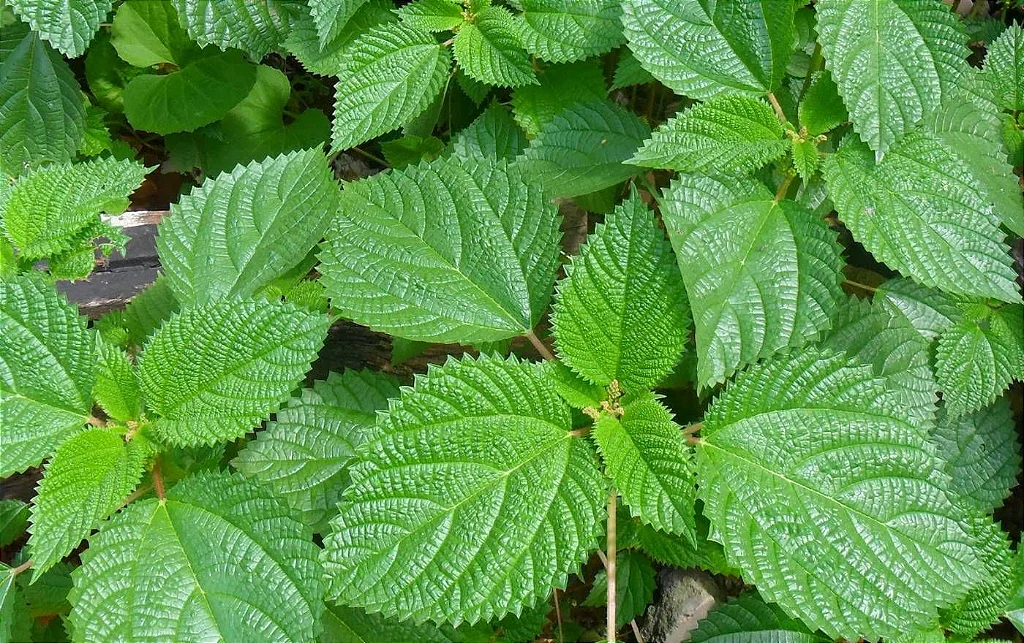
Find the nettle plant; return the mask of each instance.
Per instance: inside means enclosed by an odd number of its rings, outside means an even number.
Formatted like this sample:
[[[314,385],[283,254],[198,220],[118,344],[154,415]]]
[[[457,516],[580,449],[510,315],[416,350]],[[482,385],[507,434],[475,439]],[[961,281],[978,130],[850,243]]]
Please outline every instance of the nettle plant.
[[[8,546],[28,524],[28,542],[0,574],[0,640],[54,640],[62,626],[73,641],[523,641],[562,628],[548,622],[552,596],[595,555],[601,566],[586,604],[606,606],[610,641],[652,600],[656,562],[741,577],[749,590],[715,609],[692,635],[692,641],[968,641],[1005,616],[1024,632],[1024,560],[993,515],[1015,486],[1022,462],[1007,387],[1024,377],[1024,308],[1009,245],[1024,233],[1019,167],[1024,139],[1024,30],[972,14],[963,20],[940,0],[589,0],[418,0],[396,7],[386,0],[121,2],[102,44],[126,63],[89,88],[105,105],[119,100],[130,127],[163,135],[210,176],[176,202],[158,232],[162,277],[125,308],[90,325],[52,284],[90,272],[96,238],[125,241],[99,214],[118,213],[149,171],[108,137],[84,150],[86,105],[65,56],[81,56],[112,8],[111,0],[5,0],[22,23],[5,25],[0,68],[0,139],[4,144],[0,231],[0,477],[45,467],[32,507],[0,502],[0,542]],[[303,383],[338,318],[390,334],[406,353],[433,342],[473,347],[403,385],[389,373],[349,370]],[[377,138],[392,169],[339,186],[318,139],[328,129],[324,114],[284,123],[287,77],[259,61],[271,52],[292,54],[313,74],[336,78],[331,158]],[[600,219],[577,250],[562,245],[562,209],[571,201]],[[453,94],[479,105],[472,124],[452,132]],[[968,31],[987,48],[981,68],[969,65]],[[66,622],[35,620],[58,613],[71,583]],[[677,402],[679,389],[698,391],[690,407]]]

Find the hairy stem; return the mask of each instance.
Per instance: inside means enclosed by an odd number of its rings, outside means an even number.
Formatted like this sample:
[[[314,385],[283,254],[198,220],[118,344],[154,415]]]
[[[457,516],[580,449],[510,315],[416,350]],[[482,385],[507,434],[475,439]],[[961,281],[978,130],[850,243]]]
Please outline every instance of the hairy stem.
[[[691,435],[685,437],[685,443],[690,446],[695,446],[700,444],[704,441],[701,438]]]
[[[162,502],[165,498],[165,492],[161,469],[161,464],[159,456],[154,461],[153,467],[151,472],[154,491],[158,499]]]
[[[845,278],[843,283],[848,284],[855,287],[872,293],[877,292],[877,288],[858,282],[846,279]]]
[[[543,342],[535,334],[532,330],[525,335],[537,351],[544,359],[553,361],[556,358]]]
[[[558,589],[554,587],[554,593],[553,593],[558,635],[558,639],[559,643],[564,643],[563,625],[559,599]]]
[[[100,419],[93,415],[91,415],[86,419],[87,423],[93,426],[100,428],[106,427],[106,422]]]
[[[698,422],[684,428],[682,432],[684,436],[694,435],[702,429],[702,422]]]
[[[11,570],[11,576],[17,576],[26,571],[32,567],[34,563],[34,559],[30,559],[25,562]]]
[[[616,533],[617,491],[613,488],[608,498],[607,513],[606,555],[607,559],[606,565],[607,573],[607,639],[609,643],[615,643],[616,637],[616,613],[617,609],[616,594]]]
[[[777,98],[773,92],[768,92],[767,97],[777,116],[780,122],[783,123],[789,122]]]
[[[630,625],[637,643],[645,643],[643,638],[640,632],[637,624],[636,619],[630,620]]]
[[[782,200],[786,195],[791,185],[795,179],[795,175],[791,175],[786,177],[786,178],[779,187],[776,193],[774,200],[776,203]]]

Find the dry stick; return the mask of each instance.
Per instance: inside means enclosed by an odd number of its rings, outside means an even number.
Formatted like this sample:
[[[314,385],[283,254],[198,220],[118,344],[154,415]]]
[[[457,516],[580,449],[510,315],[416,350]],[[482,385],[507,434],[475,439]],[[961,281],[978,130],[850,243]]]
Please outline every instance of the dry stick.
[[[616,637],[616,614],[617,610],[616,593],[616,529],[617,493],[613,487],[609,496],[607,508],[607,532],[606,536],[607,560],[606,566],[607,570],[607,637],[608,643],[615,643]]]
[[[11,575],[16,576],[26,571],[32,567],[34,563],[34,559],[30,559],[11,570]]]
[[[780,122],[784,123],[789,122],[777,98],[773,92],[768,92],[767,97],[773,108]]]
[[[643,638],[640,632],[635,619],[630,621],[630,625],[637,643],[645,643]]]
[[[537,351],[544,359],[554,361],[555,357],[552,353],[535,334],[532,330],[525,335]]]

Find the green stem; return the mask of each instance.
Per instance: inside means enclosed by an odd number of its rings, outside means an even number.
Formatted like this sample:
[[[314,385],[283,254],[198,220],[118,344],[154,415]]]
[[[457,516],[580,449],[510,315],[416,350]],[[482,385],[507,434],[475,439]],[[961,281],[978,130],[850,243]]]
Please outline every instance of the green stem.
[[[788,120],[777,98],[773,92],[768,92],[767,97],[780,122],[784,124],[788,122]]]
[[[808,70],[804,80],[800,94],[801,100],[805,97],[812,81],[814,73],[820,68],[823,63],[823,56],[820,43],[816,45],[808,65]]]

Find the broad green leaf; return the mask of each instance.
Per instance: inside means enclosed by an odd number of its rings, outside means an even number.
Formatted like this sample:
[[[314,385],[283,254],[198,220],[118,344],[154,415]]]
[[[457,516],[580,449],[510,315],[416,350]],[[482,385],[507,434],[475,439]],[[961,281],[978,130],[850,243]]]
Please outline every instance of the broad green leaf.
[[[784,155],[789,146],[781,125],[771,107],[765,101],[742,95],[726,94],[686,110],[659,127],[636,153],[629,162],[646,167],[663,168],[691,172],[714,170],[749,173]]]
[[[513,93],[512,102],[514,118],[530,137],[535,137],[556,115],[578,103],[589,101],[600,101],[606,97],[606,84],[601,68],[596,60],[588,60],[575,63],[549,66],[538,73],[539,85],[529,85],[516,88]]]
[[[618,551],[616,565],[616,608],[615,617],[616,625],[621,627],[641,614],[653,600],[656,583],[656,571],[647,558],[641,553],[631,550]],[[608,584],[607,571],[603,569],[596,574],[590,593],[583,602],[583,606],[595,607],[607,605],[607,594]]]
[[[557,360],[546,360],[537,365],[562,399],[575,409],[582,409],[587,407],[600,408],[601,401],[609,397],[606,387],[591,383],[580,377],[561,361]]]
[[[813,140],[802,141],[795,139],[791,139],[787,145],[792,155],[794,167],[799,177],[805,181],[809,181],[813,177],[819,166],[820,156],[817,147],[817,143]]]
[[[17,581],[21,598],[28,616],[32,618],[62,616],[66,615],[70,608],[68,601],[68,595],[72,587],[71,571],[75,568],[70,563],[58,562],[43,574],[23,574],[18,577]]]
[[[827,639],[811,632],[799,621],[788,616],[775,605],[764,602],[756,592],[750,591],[735,597],[711,610],[688,639],[693,643],[825,643]]]
[[[520,28],[520,37],[526,50],[544,60],[555,62],[570,62],[609,52],[624,41],[621,22],[622,9],[619,0],[592,0],[588,2],[580,2],[569,0],[521,0],[522,12],[517,18]]]
[[[684,286],[669,244],[653,215],[634,190],[630,197],[600,224],[566,270],[566,276],[559,284],[552,320],[559,357],[586,380],[604,386],[616,380],[626,392],[642,392],[655,386],[677,363],[689,333],[690,319]]]
[[[835,233],[818,217],[799,204],[790,200],[775,201],[763,184],[748,178],[680,175],[662,200],[662,214],[685,282],[695,324],[698,384],[703,388],[722,382],[743,364],[752,363],[788,347],[801,346],[829,326],[829,319],[841,300],[842,260]]]
[[[849,117],[847,110],[838,93],[838,89],[829,71],[822,71],[815,76],[798,106],[799,124],[807,129],[809,134],[813,136],[817,136],[825,133],[848,121]]]
[[[977,557],[972,517],[946,495],[950,480],[940,472],[942,464],[921,429],[908,422],[904,404],[883,378],[835,353],[810,349],[757,364],[740,375],[714,402],[703,419],[702,442],[697,448],[698,485],[712,529],[711,537],[723,543],[729,560],[764,597],[831,638],[868,639],[897,636],[930,625],[939,609],[958,600],[985,576]]]
[[[880,261],[925,285],[952,293],[990,297],[1011,302],[1020,301],[1008,249],[999,230],[1000,222],[984,189],[953,151],[935,137],[921,130],[915,130],[904,136],[877,165],[868,146],[851,136],[845,138],[838,151],[825,162],[823,171],[832,199],[841,218],[858,241]]]
[[[317,30],[321,49],[326,49],[341,33],[356,13],[366,4],[368,0],[308,0],[309,9]]]
[[[453,76],[458,86],[469,99],[478,106],[482,105],[486,98],[490,95],[493,88],[486,84],[469,77],[464,71],[456,67]],[[536,85],[528,85],[524,87],[536,87]]]
[[[250,63],[236,50],[203,57],[168,75],[145,74],[133,78],[124,89],[123,96],[125,114],[132,127],[160,134],[191,131],[220,119],[249,93],[256,81],[256,67]]]
[[[112,0],[6,0],[6,4],[42,38],[47,41],[56,49],[70,58],[76,58],[82,54],[109,13],[113,4]]]
[[[124,326],[127,333],[127,345],[134,347],[142,347],[148,339],[171,315],[179,310],[179,304],[174,294],[167,277],[160,273],[154,283],[130,300],[126,306],[123,314]]]
[[[231,464],[242,473],[259,481],[288,501],[290,506],[301,512],[303,521],[314,526],[333,513],[342,491],[348,480],[347,468],[357,448],[373,430],[377,410],[386,410],[389,398],[397,398],[399,394],[398,382],[390,376],[372,372],[347,370],[343,374],[331,373],[327,379],[305,389],[276,414],[276,418],[240,451]]]
[[[729,565],[721,545],[708,539],[709,523],[700,513],[696,517],[697,540],[696,545],[684,536],[666,533],[638,520],[621,520],[626,515],[620,510],[618,526],[618,543],[620,547],[639,549],[652,559],[664,565],[676,567],[682,569],[699,568],[718,574],[738,577],[740,573]]]
[[[966,38],[956,16],[941,0],[823,0],[817,4],[817,26],[820,44],[830,71],[849,111],[854,128],[864,142],[880,157],[942,101],[945,92],[962,77],[967,68],[966,59],[970,52],[966,45]]]
[[[322,619],[324,630],[319,639],[324,643],[381,643],[386,642],[433,643],[455,643],[446,633],[429,621],[420,624],[386,618],[376,613],[369,613],[361,609],[337,605],[328,605],[324,611]]]
[[[168,63],[182,68],[195,58],[199,49],[179,24],[177,15],[171,3],[146,0],[129,0],[117,8],[111,28],[110,42],[123,60],[137,67],[148,67]]]
[[[324,76],[345,76],[350,46],[356,39],[370,28],[385,23],[397,21],[391,0],[367,0],[328,43],[321,45],[317,28],[313,17],[306,13],[300,11],[293,21],[284,46],[298,59],[304,68],[312,73]]]
[[[97,367],[96,379],[93,389],[93,396],[96,401],[110,417],[121,422],[138,421],[142,414],[142,402],[138,379],[133,365],[123,350],[96,335]]]
[[[325,316],[311,313],[288,304],[276,304],[265,301],[225,301],[188,309],[173,316],[149,340],[139,361],[139,375],[147,407],[160,417],[151,425],[159,437],[175,445],[186,446],[210,445],[242,436],[282,405],[310,367],[326,336],[328,321]]]
[[[793,3],[774,0],[722,0],[715,2],[700,0],[624,0],[623,22],[630,49],[643,66],[656,78],[677,93],[696,99],[705,100],[725,91],[762,95],[780,86],[795,43]]]
[[[1009,111],[1017,111],[1024,110],[1024,31],[1018,23],[1009,26],[987,49],[984,71],[994,85],[996,102],[1001,109]]]
[[[99,213],[120,214],[128,205],[130,196],[142,183],[149,169],[137,162],[129,160],[120,161],[107,157],[76,163],[46,165],[23,176],[12,186],[9,196],[0,207],[2,226],[6,235],[17,248],[21,257],[33,260],[59,254],[86,243],[90,245],[100,223]]]
[[[546,199],[538,185],[527,183],[517,166],[491,162],[464,161],[451,157],[348,184],[341,196],[341,206],[321,252],[321,277],[337,313],[378,330],[418,341],[472,343],[501,340],[531,331],[549,302],[558,260],[558,219],[555,206]]]
[[[638,168],[626,163],[651,133],[646,123],[630,111],[606,99],[577,103],[559,113],[542,127],[525,152],[521,163],[523,170],[544,186],[551,197],[572,197],[591,193],[624,181],[639,172]]]
[[[133,77],[145,73],[144,69],[131,66],[120,58],[111,43],[111,33],[101,30],[90,46],[84,60],[85,77],[92,100],[98,106],[112,113],[123,113],[123,89]]]
[[[180,22],[185,28],[191,38],[201,46],[213,44],[222,50],[230,48],[240,49],[257,61],[271,51],[277,49],[283,44],[290,22],[292,6],[284,0],[260,0],[256,3],[249,0],[172,0]]]
[[[621,51],[614,75],[611,90],[621,89],[638,85],[644,85],[655,80],[651,74],[644,69],[636,58],[628,48]]]
[[[453,137],[451,145],[455,155],[462,158],[474,158],[484,160],[502,160],[513,161],[524,150],[528,143],[525,134],[507,110],[502,105],[495,101],[487,108],[469,125]]]
[[[3,418],[3,448],[0,452],[0,479],[38,464],[67,437],[82,429],[91,411],[91,394],[96,371],[93,339],[77,309],[40,279],[28,277],[0,280],[0,414]]]
[[[29,506],[22,501],[14,499],[0,500],[0,547],[5,547],[20,537],[24,532],[27,525],[29,514]]]
[[[636,397],[630,396],[623,400],[623,414],[621,419],[606,413],[595,423],[593,432],[608,474],[632,515],[662,531],[684,536],[690,544],[696,545],[694,506],[696,494],[692,454],[685,446],[680,427],[673,421],[672,414],[649,392]]]
[[[151,499],[134,503],[104,524],[82,557],[83,564],[73,575],[75,586],[71,594],[73,637],[75,642],[116,640],[253,642],[277,640],[310,641],[315,637],[323,607],[320,564],[310,530],[293,517],[286,503],[239,475],[217,472],[194,475],[168,490],[166,500]]]
[[[25,167],[45,162],[67,162],[72,159],[84,133],[85,110],[83,97],[78,83],[67,63],[34,33],[10,26],[0,38],[3,54],[0,58],[0,173],[16,177]]]
[[[333,135],[333,148],[340,150],[346,149],[402,126],[424,111],[441,91],[449,76],[450,56],[431,34],[398,23],[378,25],[360,34],[349,46],[349,52],[342,63],[343,69],[335,88],[335,105]]]
[[[491,7],[474,16],[473,21],[462,26],[456,34],[453,45],[453,52],[460,67],[468,76],[486,84],[507,87],[535,84],[539,83],[532,68],[528,54],[523,50],[518,26],[509,12],[502,7]]]
[[[37,578],[55,563],[68,554],[104,519],[120,507],[126,496],[135,489],[141,478],[149,448],[142,439],[126,442],[122,435],[105,429],[92,429],[75,435],[61,444],[46,468],[32,507],[29,545],[34,562],[33,577]]]
[[[323,153],[317,149],[294,152],[237,167],[230,173],[208,180],[172,205],[171,212],[160,224],[157,246],[162,265],[179,302],[192,305],[213,302],[225,297],[247,298],[303,261],[324,234],[337,203],[336,184]]]
[[[953,297],[937,290],[932,289],[905,278],[894,278],[883,283],[878,289],[875,295],[875,300],[888,310],[904,316],[921,335],[930,340],[934,339],[945,330],[951,327],[962,316]]]
[[[974,587],[963,599],[941,613],[941,621],[945,628],[964,637],[972,637],[981,633],[997,622],[1008,604],[1012,588],[1012,575],[1013,555],[1007,535],[998,524],[993,523],[991,519],[979,519],[978,534],[980,545],[978,556],[985,574],[985,579]]]
[[[398,8],[397,13],[403,22],[412,27],[432,32],[450,31],[459,28],[466,20],[464,13],[464,6],[461,0],[416,0]]]
[[[1018,547],[1013,565],[1011,598],[1004,614],[1007,619],[1014,625],[1018,632],[1024,634],[1024,548]]]
[[[435,136],[424,137],[413,135],[406,135],[401,138],[379,143],[388,165],[393,169],[398,169],[417,164],[422,161],[432,161],[441,156],[444,150],[444,143]]]
[[[506,615],[547,596],[553,586],[564,587],[567,577],[597,545],[597,535],[603,518],[606,486],[589,443],[571,435],[569,409],[532,365],[510,358],[451,359],[444,367],[433,367],[378,420],[377,439],[361,448],[365,463],[352,471],[353,483],[325,541],[323,559],[328,583],[328,598],[395,617],[470,623]]]

